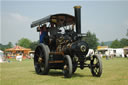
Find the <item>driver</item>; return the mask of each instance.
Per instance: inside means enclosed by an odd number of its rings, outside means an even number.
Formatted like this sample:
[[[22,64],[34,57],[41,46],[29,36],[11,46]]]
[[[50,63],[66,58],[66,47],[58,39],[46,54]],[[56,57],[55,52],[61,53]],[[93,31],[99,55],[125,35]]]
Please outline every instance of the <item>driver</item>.
[[[46,27],[47,29],[46,24],[45,24],[41,27],[40,28],[40,43],[44,43],[44,37],[47,35],[47,31]]]

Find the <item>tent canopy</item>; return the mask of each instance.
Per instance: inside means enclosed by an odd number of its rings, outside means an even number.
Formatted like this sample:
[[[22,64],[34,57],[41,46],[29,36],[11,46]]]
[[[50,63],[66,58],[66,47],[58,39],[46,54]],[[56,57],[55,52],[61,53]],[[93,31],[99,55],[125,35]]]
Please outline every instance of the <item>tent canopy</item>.
[[[3,58],[2,60],[3,56],[3,51],[0,50],[0,63],[3,62]]]
[[[124,48],[124,49],[128,49],[128,46],[127,46],[125,47]]]
[[[31,49],[26,48],[16,45],[15,47],[4,50],[6,51],[30,51]]]

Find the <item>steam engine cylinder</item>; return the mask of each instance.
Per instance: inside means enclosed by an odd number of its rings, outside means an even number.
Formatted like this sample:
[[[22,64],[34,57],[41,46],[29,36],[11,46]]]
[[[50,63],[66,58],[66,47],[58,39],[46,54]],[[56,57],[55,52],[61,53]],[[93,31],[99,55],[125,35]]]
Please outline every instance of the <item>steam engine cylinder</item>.
[[[87,55],[89,48],[87,43],[83,41],[76,41],[78,42],[73,42],[70,47],[66,47],[65,50],[66,53],[71,53],[77,55],[78,57],[85,56]]]

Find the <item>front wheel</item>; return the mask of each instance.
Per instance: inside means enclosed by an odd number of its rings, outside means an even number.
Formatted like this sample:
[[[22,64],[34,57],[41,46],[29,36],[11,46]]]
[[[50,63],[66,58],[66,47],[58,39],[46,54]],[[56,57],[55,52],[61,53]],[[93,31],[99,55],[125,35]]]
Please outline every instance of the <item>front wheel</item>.
[[[64,65],[63,70],[65,79],[66,78],[71,78],[72,76],[72,61],[70,56],[69,55],[65,55],[64,58]]]
[[[77,68],[78,62],[73,62],[73,68],[72,73],[74,74],[76,72]]]
[[[93,55],[91,61],[91,72],[93,76],[100,77],[102,73],[102,65],[101,58],[99,56],[95,55]]]

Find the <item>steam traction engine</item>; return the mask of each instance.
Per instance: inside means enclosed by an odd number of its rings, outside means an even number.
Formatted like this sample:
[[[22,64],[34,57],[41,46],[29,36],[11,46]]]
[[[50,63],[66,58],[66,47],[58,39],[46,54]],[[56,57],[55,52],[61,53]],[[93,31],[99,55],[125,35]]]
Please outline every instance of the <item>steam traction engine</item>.
[[[89,48],[87,43],[86,42],[81,40],[81,38],[85,35],[81,33],[81,7],[79,6],[75,6],[74,8],[75,12],[75,16],[74,16],[67,14],[60,14],[50,15],[46,17],[33,22],[32,21],[31,27],[37,27],[37,31],[40,32],[40,44],[36,47],[34,57],[34,64],[35,70],[37,74],[46,75],[47,75],[50,69],[62,69],[63,73],[64,73],[64,77],[69,78],[70,78],[75,71],[76,71],[77,67],[79,67],[82,69],[85,67],[89,67],[93,76],[95,76],[100,77],[102,73],[102,66],[101,59],[96,55],[91,55],[87,57],[86,56],[88,52]],[[89,61],[89,63],[85,63],[88,61]]]

